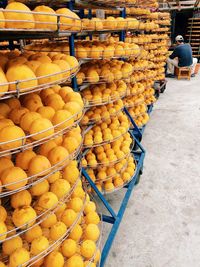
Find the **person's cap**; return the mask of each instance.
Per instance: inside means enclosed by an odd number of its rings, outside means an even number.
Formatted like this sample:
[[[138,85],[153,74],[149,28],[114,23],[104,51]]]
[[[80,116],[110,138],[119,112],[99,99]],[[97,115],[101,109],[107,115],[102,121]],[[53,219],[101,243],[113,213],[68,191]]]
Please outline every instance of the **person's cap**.
[[[184,40],[183,36],[179,35],[177,37],[176,35],[175,41],[184,41]]]

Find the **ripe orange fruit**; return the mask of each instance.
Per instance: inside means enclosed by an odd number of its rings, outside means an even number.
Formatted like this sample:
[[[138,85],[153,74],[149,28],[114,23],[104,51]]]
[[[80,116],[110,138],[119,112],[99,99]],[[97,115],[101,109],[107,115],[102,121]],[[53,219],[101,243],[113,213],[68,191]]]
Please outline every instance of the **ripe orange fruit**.
[[[40,62],[36,60],[32,60],[25,62],[25,66],[26,65],[35,73],[37,68],[40,66],[41,62]]]
[[[20,99],[15,98],[12,98],[8,99],[4,102],[12,109],[10,110],[15,109],[20,109],[21,105],[20,101],[18,100]]]
[[[3,222],[5,221],[7,217],[7,213],[6,209],[2,206],[0,206],[0,221],[4,221]]]
[[[79,177],[80,173],[77,167],[75,166],[71,166],[69,163],[64,169],[63,175],[63,179],[65,179],[66,180],[72,184],[74,184],[77,180]]]
[[[94,241],[90,240],[86,240],[82,242],[81,247],[81,254],[84,258],[89,259],[93,257],[95,253],[96,249],[96,245]]]
[[[94,224],[98,224],[100,221],[99,215],[94,211],[91,211],[90,213],[89,211],[85,217],[85,220],[86,224],[90,224],[90,223]]]
[[[54,129],[52,124],[50,120],[43,118],[38,118],[31,123],[29,131],[32,136],[33,134],[32,139],[36,140],[45,139],[45,138],[54,134]],[[39,133],[40,132],[42,133]]]
[[[85,229],[84,232],[84,239],[88,239],[93,241],[97,241],[100,235],[100,232],[98,226],[95,224],[88,224]]]
[[[8,81],[8,82],[12,82],[19,81],[18,88],[21,91],[25,91],[30,90],[38,86],[38,82],[36,76],[32,70],[26,65],[17,65],[9,68],[6,73],[6,77]],[[9,91],[16,91],[17,87],[16,88],[16,83],[14,84],[10,84],[9,87]],[[28,80],[26,81],[20,82],[23,80]]]
[[[32,158],[36,156],[35,152],[34,152],[30,150],[25,150],[25,151],[18,154],[17,153],[16,160],[16,164],[14,164],[18,167],[22,168],[24,170],[28,170],[28,167],[30,162]]]
[[[72,115],[69,111],[65,110],[59,110],[57,111],[56,111],[54,116],[53,116],[52,121],[53,125],[57,128],[55,129],[64,129],[68,128],[74,124],[74,118],[73,120]]]
[[[51,164],[48,159],[44,156],[40,155],[36,155],[36,156],[32,158],[29,164],[28,168],[28,172],[30,176],[36,175],[38,176],[42,176],[46,175],[49,171],[50,167],[51,169]]]
[[[27,108],[21,107],[18,109],[12,109],[10,113],[9,114],[9,119],[10,119],[15,123],[13,124],[18,124],[19,126],[20,122],[20,121],[24,114],[28,113],[29,111]]]
[[[60,110],[62,109],[65,103],[62,98],[59,94],[53,93],[55,94],[52,94],[48,95],[46,99],[45,100],[45,105],[51,106],[55,111]]]
[[[58,171],[49,176],[48,177],[47,179],[49,183],[52,183],[59,179],[61,176],[61,175],[60,171]]]
[[[22,248],[19,248],[17,249],[10,255],[9,260],[9,265],[10,267],[14,267],[22,265],[30,260],[30,254],[26,249]]]
[[[26,185],[28,181],[27,180],[27,175],[21,168],[17,167],[9,167],[2,172],[1,177],[2,184],[7,188],[5,189],[11,190],[15,190],[22,187]]]
[[[55,148],[51,149],[49,153],[48,154],[48,158],[52,165],[54,165],[58,164],[58,166],[66,165],[69,160],[68,157],[69,157],[69,153],[68,153],[67,149],[62,146],[56,146]]]
[[[50,238],[53,240],[57,240],[65,235],[65,234],[67,230],[67,229],[66,225],[62,222],[59,221],[50,228]]]
[[[51,208],[56,206],[58,202],[58,198],[57,197],[54,193],[50,192],[47,192],[42,195],[40,197],[38,201],[38,207],[42,208],[43,209],[51,209]]]
[[[22,248],[23,244],[21,237],[17,236],[9,240],[7,240],[4,242],[3,243],[2,248],[3,252],[5,255],[9,255],[13,253],[16,249],[21,248]]]
[[[64,265],[64,259],[63,255],[59,252],[58,251],[54,251],[50,253],[45,259],[44,263],[44,267],[63,267]]]
[[[16,2],[12,2],[7,5],[5,10],[9,10],[24,11],[24,12],[19,13],[12,11],[14,12],[4,12],[5,19],[8,20],[7,22],[6,20],[6,28],[12,28],[17,29],[15,28],[22,29],[32,29],[35,27],[34,18],[33,14],[31,14],[30,10],[27,6],[22,3]],[[10,20],[15,20],[13,21],[9,21]],[[21,22],[21,20],[23,21],[25,22]],[[17,22],[18,21],[20,22]]]
[[[0,176],[2,172],[6,169],[10,167],[14,167],[14,166],[13,162],[9,159],[5,157],[1,157],[3,158],[0,158]]]
[[[25,106],[29,111],[34,111],[34,112],[38,110],[39,108],[43,106],[43,104],[41,100],[39,99],[31,98],[27,100],[26,99]]]
[[[1,234],[0,239],[1,241],[5,239],[7,235],[7,228],[6,224],[2,221],[0,221],[0,236]]]
[[[24,236],[26,241],[30,243],[36,238],[42,236],[42,230],[40,226],[38,225],[36,225],[30,229],[29,230],[25,232]]]
[[[12,215],[12,220],[14,224],[16,227],[20,227],[22,229],[26,229],[28,227],[32,226],[35,222],[37,216],[35,210],[30,206],[23,206],[23,207],[15,209]]]
[[[81,238],[83,233],[82,227],[77,223],[72,230],[69,236],[70,238],[76,241],[80,241]]]
[[[51,140],[41,145],[39,149],[39,153],[42,155],[47,157],[49,152],[52,151],[50,150],[54,148],[58,145],[53,141],[55,140]]]
[[[72,256],[76,253],[77,246],[76,242],[72,239],[68,238],[70,239],[65,240],[62,244],[61,249],[63,255],[68,258]]]
[[[41,106],[43,107],[39,107],[37,110],[37,111],[42,117],[50,120],[51,122],[52,120],[52,119],[55,113],[55,111],[52,107],[48,106]]]
[[[38,6],[32,11],[36,12],[48,13],[46,14],[34,14],[34,18],[36,23],[35,24],[35,28],[40,29],[45,29],[56,30],[57,28],[57,17],[55,16],[52,16],[55,14],[56,14],[54,10],[52,8],[42,5],[44,6]],[[47,14],[53,14],[53,15],[49,15]],[[40,22],[42,23],[39,23]]]
[[[70,137],[65,137],[62,144],[68,151],[70,155],[71,154],[79,147],[79,144],[75,137],[68,136]]]
[[[51,63],[42,63],[36,70],[36,75],[38,78],[38,84],[49,84],[53,83],[57,81],[60,81],[62,78],[61,70],[59,66],[55,64]],[[49,75],[51,76],[45,77],[42,76],[46,76]]]
[[[6,76],[2,70],[1,69],[0,67],[0,84],[6,84],[4,85],[0,85],[0,97],[1,97],[8,91],[9,87],[8,82]],[[0,12],[0,18],[1,20],[1,16],[2,12]],[[1,21],[0,23],[1,25]]]
[[[32,197],[28,190],[23,190],[21,191],[16,193],[11,196],[11,206],[15,209],[20,208],[24,206],[30,206],[32,201]]]
[[[62,74],[63,78],[68,79],[66,78],[70,77],[70,66],[67,62],[67,61],[61,59],[59,60],[54,60],[53,63],[59,66],[61,70],[62,71],[64,72]]]
[[[30,188],[30,192],[32,196],[39,196],[49,191],[49,184],[47,180],[44,180],[40,182],[35,184]]]
[[[30,251],[32,255],[37,255],[41,253],[43,252],[41,251],[47,250],[47,249],[49,246],[49,242],[47,238],[43,236],[42,236],[35,238],[31,243],[31,247]]]
[[[80,255],[76,255],[76,254],[72,256],[73,257],[68,258],[66,262],[64,267],[84,267],[84,263],[82,257]]]
[[[70,209],[66,209],[63,213],[61,219],[62,223],[63,221],[67,227],[70,227],[75,221],[77,217],[77,214],[74,210]]]
[[[2,129],[0,131],[0,150],[8,150],[18,148],[22,146],[24,144],[25,140],[25,134],[23,130],[19,127],[14,125],[10,125],[10,126],[5,127]],[[3,143],[4,142],[10,142],[6,144],[1,144],[2,143]],[[20,140],[17,140],[18,139]]]
[[[63,179],[59,179],[57,180],[53,183],[51,184],[50,191],[54,193],[58,198],[59,199],[60,199],[66,195],[70,190],[71,186],[70,186],[69,182]]]
[[[6,104],[2,102],[0,104],[0,113],[3,117],[7,118],[11,110],[11,109],[8,104]]]
[[[57,218],[55,214],[53,213],[49,215],[48,213],[48,217],[45,213],[42,217],[42,219],[45,219],[41,222],[41,226],[44,228],[49,228],[55,224],[57,223]]]

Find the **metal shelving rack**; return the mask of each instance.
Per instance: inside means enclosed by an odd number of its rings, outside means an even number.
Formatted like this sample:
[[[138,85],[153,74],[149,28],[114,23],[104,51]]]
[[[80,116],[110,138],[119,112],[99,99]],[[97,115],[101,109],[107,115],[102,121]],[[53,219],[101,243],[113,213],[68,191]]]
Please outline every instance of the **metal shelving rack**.
[[[198,17],[193,17],[189,19],[189,21],[188,32],[186,36],[187,36],[191,45],[193,52],[194,57],[200,58],[200,18]]]
[[[103,222],[111,225],[111,229],[108,235],[105,243],[102,250],[102,254],[101,258],[100,267],[104,266],[113,242],[117,233],[120,224],[122,220],[129,200],[131,195],[134,188],[140,180],[140,175],[142,174],[144,158],[145,158],[145,150],[140,142],[145,128],[139,129],[131,116],[126,108],[124,108],[124,111],[127,115],[130,120],[134,130],[130,132],[133,139],[135,143],[135,145],[131,152],[134,156],[137,163],[137,168],[135,173],[130,182],[126,185],[123,188],[125,192],[119,208],[117,212],[115,212],[112,206],[107,199],[106,196],[101,193],[87,172],[87,170],[83,168],[82,173],[84,177],[89,183],[91,187],[96,194],[100,202],[102,203],[108,214],[103,214],[102,217]],[[75,51],[74,45],[75,35],[70,35],[70,49],[71,55],[74,55],[74,49]],[[119,31],[119,36],[120,41],[125,41],[126,31]],[[120,15],[122,18],[126,18],[126,8],[124,7],[122,8],[118,8],[120,11]],[[67,6],[73,11],[74,6],[74,2],[70,1]],[[75,91],[78,88],[76,78],[73,84]],[[89,9],[88,16],[90,19],[93,13]],[[84,10],[83,9],[79,11],[83,18],[84,14]],[[151,113],[153,105],[148,108]],[[90,38],[92,39],[92,34],[90,34]]]
[[[101,260],[100,267],[104,266],[110,250],[118,229],[121,222],[131,195],[134,188],[138,183],[143,170],[143,164],[145,156],[145,150],[141,144],[142,137],[145,127],[144,125],[141,130],[137,126],[134,120],[126,108],[124,108],[124,111],[128,117],[132,125],[133,129],[130,133],[135,144],[131,151],[134,156],[137,163],[137,168],[135,173],[130,182],[126,185],[123,188],[125,192],[118,211],[116,213],[113,208],[107,199],[99,190],[88,174],[86,169],[82,168],[82,174],[89,183],[95,193],[107,211],[108,215],[103,213],[102,218],[103,222],[111,225],[112,226],[105,243],[103,247]],[[69,39],[70,51],[70,55],[75,57],[75,42],[77,34],[72,32],[68,37]],[[75,1],[70,0],[65,5],[71,10],[77,9]],[[72,77],[72,86],[75,91],[79,91],[76,77]],[[119,7],[120,15],[122,18],[126,18],[126,7]],[[120,41],[125,41],[126,31],[122,30],[123,31],[118,31],[120,39]],[[36,35],[28,36],[23,32],[24,36],[20,35],[16,38],[19,40],[27,38],[34,39]],[[50,33],[45,34],[45,36],[42,32],[40,38],[62,37],[59,35],[52,36]],[[79,10],[79,14],[82,18],[84,15],[84,7]],[[15,46],[12,40],[9,41],[9,48],[13,49]],[[153,108],[153,104],[148,107],[148,113],[150,114]],[[88,17],[91,18],[92,14],[91,9],[89,11]],[[6,6],[7,0],[3,1],[3,6]],[[92,39],[92,32],[88,34]],[[101,8],[104,8],[103,4]],[[112,5],[110,8],[114,8]]]

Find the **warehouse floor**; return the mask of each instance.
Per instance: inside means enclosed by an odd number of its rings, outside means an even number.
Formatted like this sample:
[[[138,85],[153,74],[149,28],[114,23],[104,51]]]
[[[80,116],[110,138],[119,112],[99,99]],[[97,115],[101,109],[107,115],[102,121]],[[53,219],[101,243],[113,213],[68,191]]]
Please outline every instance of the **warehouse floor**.
[[[144,171],[140,183],[133,193],[119,230],[107,261],[106,267],[200,267],[200,155],[200,75],[190,81],[171,79],[169,81],[165,93],[161,95],[159,100],[155,105],[150,121],[147,127],[143,139],[143,144],[147,152],[144,167]],[[122,192],[117,192],[119,193],[108,197],[116,206]]]

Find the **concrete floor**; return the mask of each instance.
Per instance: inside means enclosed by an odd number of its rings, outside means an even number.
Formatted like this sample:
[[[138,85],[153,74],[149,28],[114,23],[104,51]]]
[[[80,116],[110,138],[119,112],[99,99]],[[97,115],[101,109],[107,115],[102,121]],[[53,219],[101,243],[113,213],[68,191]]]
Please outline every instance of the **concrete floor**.
[[[119,230],[106,263],[105,267],[200,267],[200,75],[190,81],[170,79],[167,85],[167,89],[155,105],[149,124],[146,128],[143,140],[143,144],[147,152],[144,167],[144,171],[140,183],[133,193]],[[121,192],[112,196],[112,203],[116,206]]]

